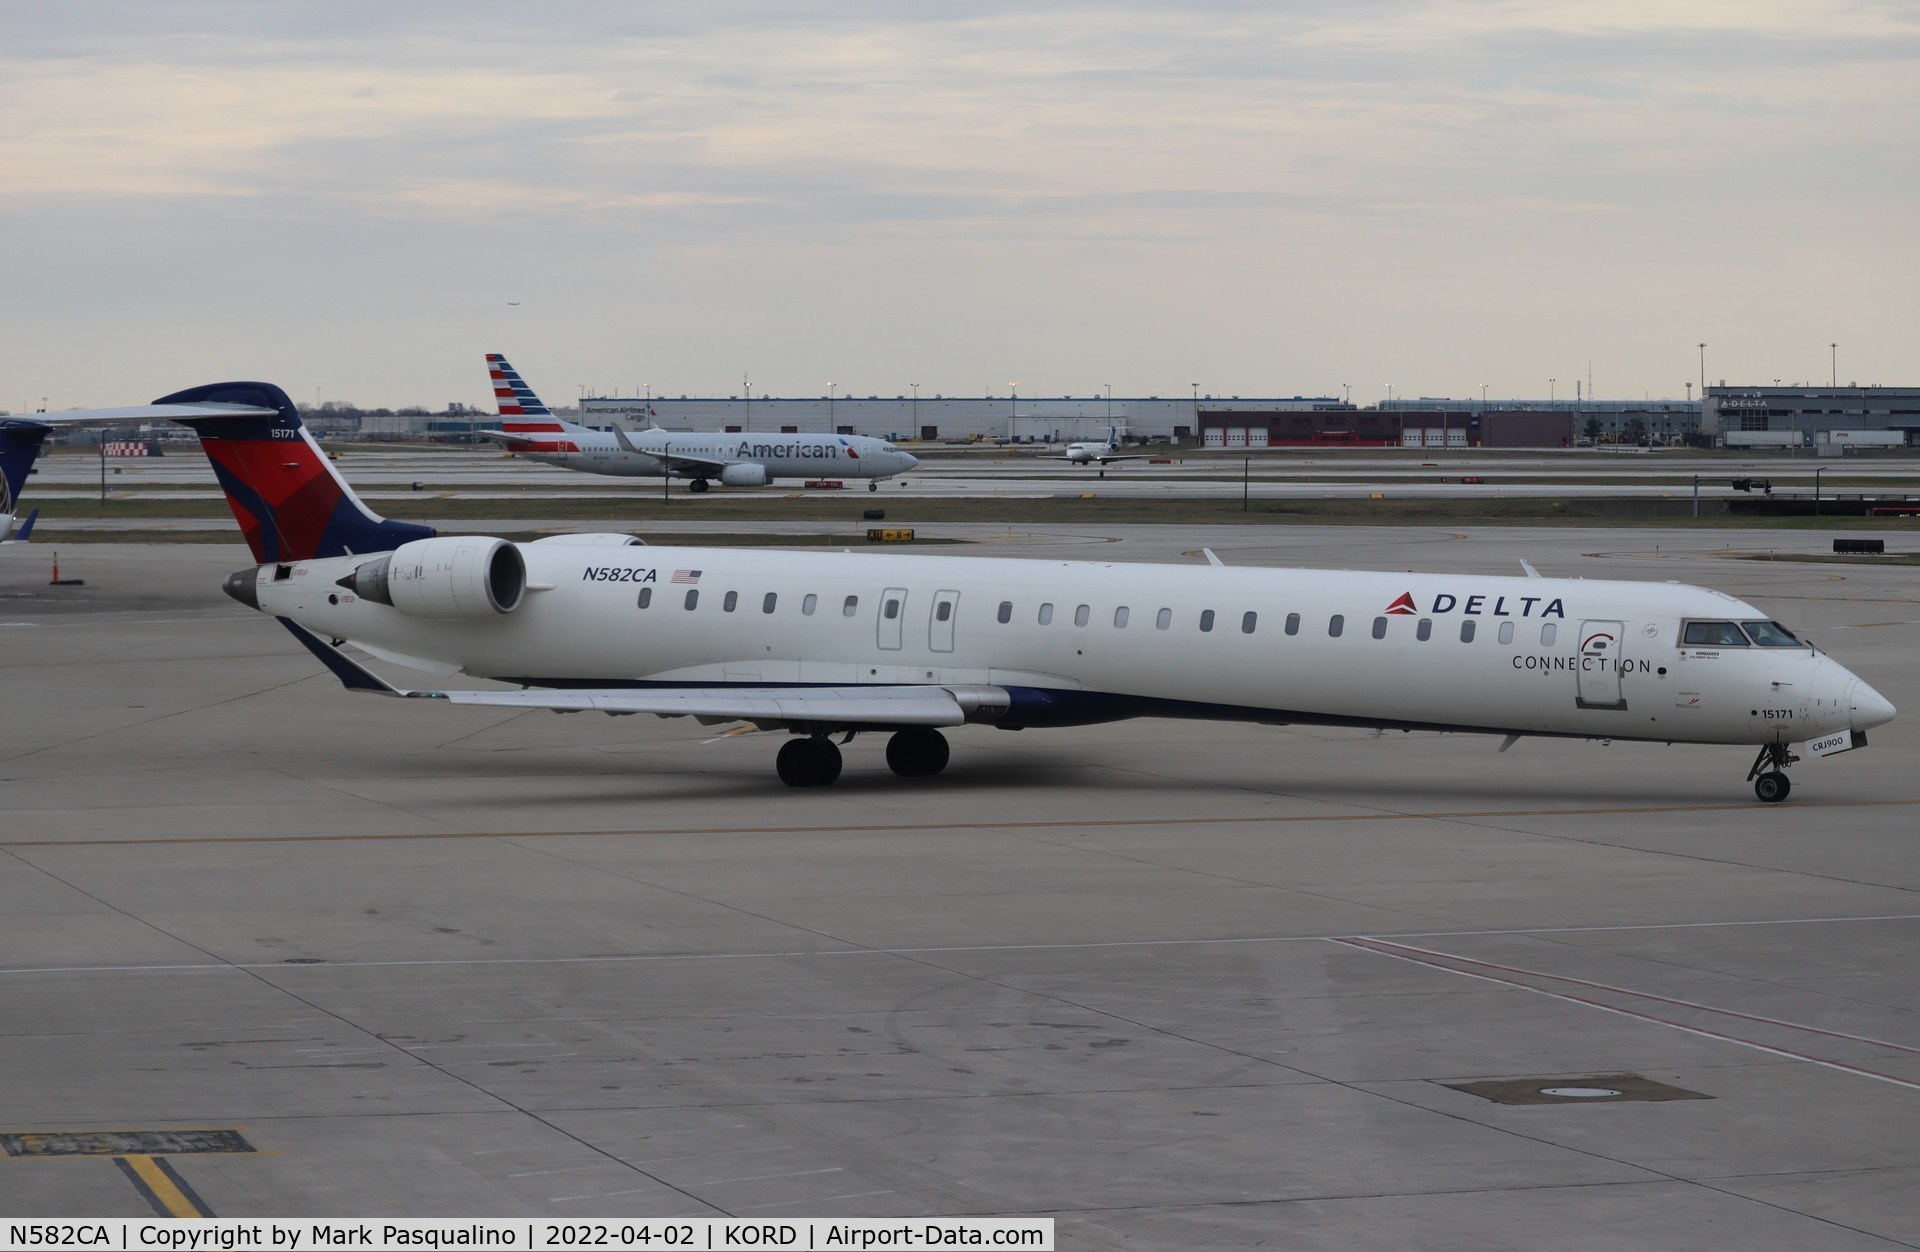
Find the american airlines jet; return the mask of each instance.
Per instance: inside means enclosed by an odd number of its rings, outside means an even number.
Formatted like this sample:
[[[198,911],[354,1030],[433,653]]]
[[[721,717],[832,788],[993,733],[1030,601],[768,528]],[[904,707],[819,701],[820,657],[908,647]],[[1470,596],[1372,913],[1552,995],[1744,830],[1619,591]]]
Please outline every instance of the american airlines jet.
[[[780,779],[797,787],[832,784],[843,766],[835,735],[886,734],[885,762],[900,776],[937,775],[949,761],[942,729],[975,723],[1010,729],[1083,725],[1143,716],[1489,733],[1512,743],[1525,735],[1752,746],[1757,752],[1748,777],[1761,801],[1785,800],[1797,748],[1819,756],[1858,748],[1896,709],[1866,682],[1751,605],[1709,589],[1665,583],[1456,575],[646,546],[627,534],[554,536],[523,544],[482,536],[451,536],[374,515],[336,473],[277,386],[230,382],[183,391],[126,414],[167,413],[198,431],[256,560],[225,581],[229,596],[278,619],[352,691],[501,708],[685,716],[791,733],[775,760]],[[511,684],[518,690],[397,689],[349,656],[341,645],[442,677],[461,673]]]
[[[730,486],[764,486],[778,478],[867,480],[869,490],[878,490],[879,481],[913,469],[918,459],[886,441],[865,436],[796,434],[671,432],[655,427],[644,432],[600,431],[558,419],[500,354],[488,353],[487,362],[501,418],[501,430],[478,432],[499,442],[516,456],[579,471],[618,476],[687,478],[690,492],[704,492],[712,480]]]

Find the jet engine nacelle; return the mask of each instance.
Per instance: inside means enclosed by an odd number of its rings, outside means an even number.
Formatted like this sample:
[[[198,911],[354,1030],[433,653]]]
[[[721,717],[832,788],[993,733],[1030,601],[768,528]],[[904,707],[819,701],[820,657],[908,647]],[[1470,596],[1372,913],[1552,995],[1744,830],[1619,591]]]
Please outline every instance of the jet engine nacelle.
[[[515,545],[501,539],[476,536],[453,536],[413,541],[362,565],[340,582],[364,599],[388,605],[407,615],[439,619],[483,619],[516,611],[525,596],[527,580],[524,560]]]
[[[737,463],[723,466],[718,475],[718,482],[730,486],[766,486],[770,480],[766,465],[759,463]]]

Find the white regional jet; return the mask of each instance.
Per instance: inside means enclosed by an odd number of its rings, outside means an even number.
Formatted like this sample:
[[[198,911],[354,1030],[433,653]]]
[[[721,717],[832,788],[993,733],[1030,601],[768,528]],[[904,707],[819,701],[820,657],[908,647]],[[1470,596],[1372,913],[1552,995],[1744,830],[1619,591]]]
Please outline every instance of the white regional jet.
[[[1107,439],[1103,442],[1078,442],[1068,444],[1062,454],[1040,454],[1038,459],[1062,459],[1076,465],[1096,464],[1102,471],[1102,477],[1106,464],[1132,459],[1145,459],[1152,454],[1120,454],[1121,443],[1118,427],[1110,427]]]
[[[868,490],[878,490],[879,481],[913,469],[918,460],[887,441],[865,436],[784,433],[674,433],[656,427],[632,435],[617,426],[609,433],[557,419],[501,354],[488,353],[486,359],[500,414],[502,430],[477,432],[497,441],[517,456],[570,469],[613,476],[659,477],[665,474],[689,479],[689,491],[704,492],[712,480],[730,486],[763,486],[778,478],[868,480]]]
[[[1896,709],[1867,683],[1750,605],[1710,589],[1660,583],[1479,576],[649,546],[626,534],[556,536],[522,544],[481,536],[449,536],[374,515],[338,476],[279,387],[256,382],[191,388],[129,413],[169,412],[198,431],[257,561],[225,581],[230,597],[277,618],[353,691],[503,708],[690,716],[704,723],[743,721],[794,735],[777,754],[778,776],[795,787],[831,784],[842,770],[834,735],[887,733],[886,763],[901,776],[938,774],[949,758],[941,729],[975,722],[1010,729],[1081,725],[1144,716],[1490,733],[1507,737],[1547,736],[1756,746],[1750,778],[1761,801],[1784,800],[1796,746],[1820,756],[1859,747]],[[340,650],[348,642],[380,659],[442,676],[460,673],[514,684],[519,690],[397,690]]]

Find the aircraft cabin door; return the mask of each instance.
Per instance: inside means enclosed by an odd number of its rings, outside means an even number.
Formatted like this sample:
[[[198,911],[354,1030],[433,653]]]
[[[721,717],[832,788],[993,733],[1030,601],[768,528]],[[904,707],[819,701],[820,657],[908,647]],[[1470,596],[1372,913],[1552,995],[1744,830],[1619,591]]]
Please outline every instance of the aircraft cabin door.
[[[1621,678],[1623,663],[1624,623],[1616,621],[1589,620],[1582,623],[1576,705],[1581,708],[1598,709],[1625,709],[1627,705],[1622,692]]]
[[[941,590],[934,593],[929,628],[929,646],[931,651],[949,653],[954,652],[955,624],[959,594],[958,590]]]
[[[903,643],[903,632],[907,595],[906,588],[889,588],[882,592],[877,630],[877,646],[883,650],[901,650]]]

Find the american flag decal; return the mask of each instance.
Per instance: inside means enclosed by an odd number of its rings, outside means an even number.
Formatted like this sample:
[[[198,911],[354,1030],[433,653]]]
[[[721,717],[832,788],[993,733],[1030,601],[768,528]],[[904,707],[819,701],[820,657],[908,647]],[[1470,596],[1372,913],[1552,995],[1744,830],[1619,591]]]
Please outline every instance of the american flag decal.
[[[671,579],[672,584],[698,584],[702,571],[681,569],[675,571]]]

